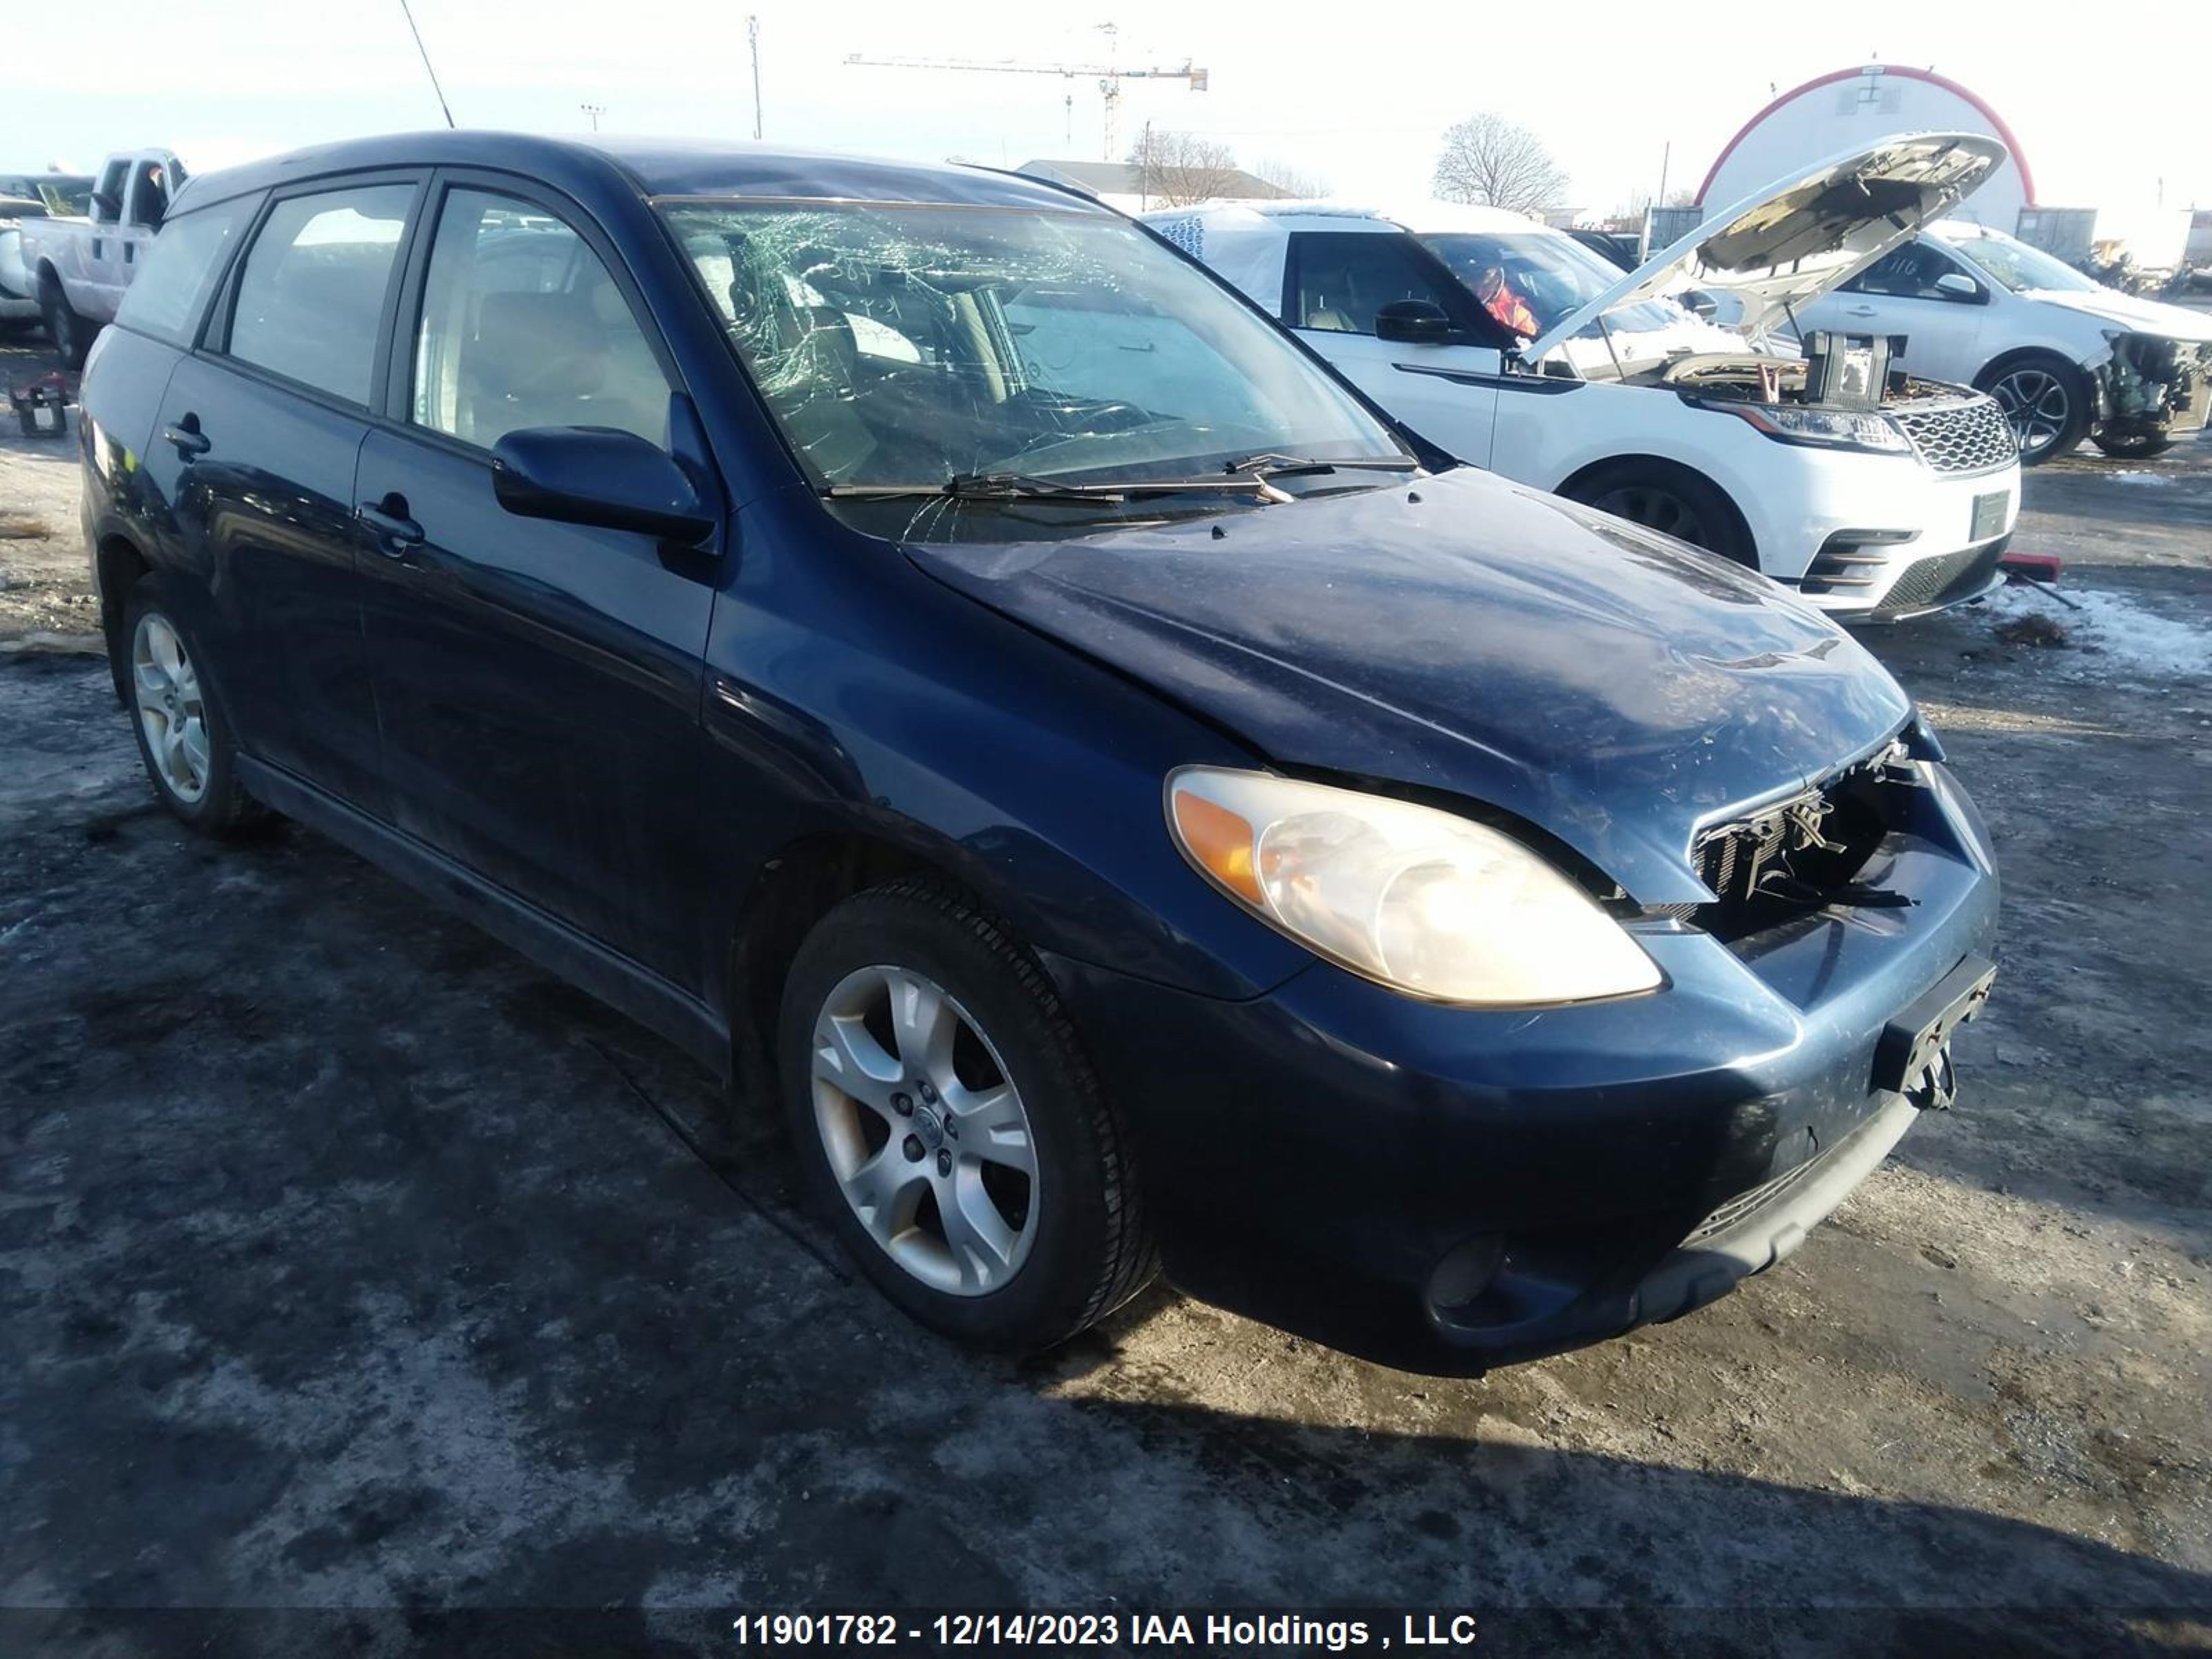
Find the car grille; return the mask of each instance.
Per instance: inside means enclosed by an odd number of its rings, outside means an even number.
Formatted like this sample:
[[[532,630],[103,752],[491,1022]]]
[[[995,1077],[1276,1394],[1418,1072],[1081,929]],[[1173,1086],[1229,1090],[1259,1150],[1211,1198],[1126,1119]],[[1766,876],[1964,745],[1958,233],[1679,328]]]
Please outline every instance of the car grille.
[[[1893,416],[1925,464],[1941,474],[1968,473],[1996,470],[2018,459],[2018,442],[1999,405],[1991,398],[1978,396],[1968,401],[1931,409],[1894,410]]]
[[[1778,1199],[1814,1170],[1821,1160],[1814,1158],[1724,1202],[1703,1221],[1682,1241],[1682,1248],[1691,1247],[1717,1236],[1756,1211]]]
[[[1941,606],[1977,593],[1990,586],[2010,539],[2009,535],[1984,545],[1921,561],[1907,568],[1872,612],[1876,618],[1889,618]]]

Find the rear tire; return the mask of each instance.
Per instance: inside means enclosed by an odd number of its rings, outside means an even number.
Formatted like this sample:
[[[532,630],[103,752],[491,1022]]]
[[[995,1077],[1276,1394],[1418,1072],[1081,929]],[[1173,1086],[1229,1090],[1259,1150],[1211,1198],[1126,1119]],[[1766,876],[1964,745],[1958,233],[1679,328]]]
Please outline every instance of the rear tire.
[[[2077,366],[2054,354],[2035,353],[2001,362],[1983,372],[1975,386],[1995,398],[2013,428],[2022,467],[2033,467],[2074,451],[2088,431],[2093,402],[2087,381]]]
[[[1591,470],[1561,492],[1575,501],[1690,544],[1755,571],[1759,568],[1756,550],[1739,512],[1723,490],[1709,480],[1686,467],[1652,462],[1613,462]]]
[[[245,829],[266,816],[237,781],[235,746],[207,677],[206,660],[170,607],[160,574],[149,573],[140,579],[127,595],[120,643],[126,705],[143,763],[158,800],[173,816],[198,833],[220,838]]]
[[[2092,442],[2106,455],[2118,459],[2147,459],[2163,453],[2172,447],[2173,439],[2165,433],[2141,433],[2121,435],[2110,435],[2092,433]]]
[[[779,1033],[781,1088],[788,1125],[811,1195],[854,1264],[886,1297],[921,1324],[975,1346],[1022,1351],[1048,1348],[1087,1328],[1142,1288],[1156,1270],[1127,1132],[1096,1075],[1048,978],[1006,932],[957,893],[925,879],[906,879],[847,899],[821,920],[798,950],[785,988]]]
[[[81,370],[99,328],[73,309],[59,281],[48,273],[40,283],[41,311],[49,339],[65,369]]]

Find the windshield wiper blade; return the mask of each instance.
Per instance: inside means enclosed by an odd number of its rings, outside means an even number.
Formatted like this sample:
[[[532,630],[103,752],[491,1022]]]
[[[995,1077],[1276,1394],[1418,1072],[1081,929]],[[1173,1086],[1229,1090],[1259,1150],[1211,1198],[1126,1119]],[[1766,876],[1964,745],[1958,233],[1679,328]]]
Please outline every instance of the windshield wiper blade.
[[[1136,496],[1193,492],[1218,493],[1255,493],[1271,498],[1279,495],[1264,478],[1254,474],[1181,479],[1138,479],[1079,483],[1058,482],[1009,473],[957,474],[939,483],[915,483],[830,485],[823,493],[832,498],[851,499],[944,496],[957,500],[1030,500],[1114,503]]]
[[[1330,460],[1275,453],[1261,453],[1231,461],[1223,470],[1227,473],[1272,477],[1323,474],[1340,470],[1397,471],[1420,471],[1422,463],[1412,457],[1364,458]]]
[[[823,493],[829,497],[844,499],[939,497],[967,500],[1039,499],[1113,501],[1123,499],[1122,491],[1091,486],[1062,484],[1012,474],[958,474],[941,482],[830,485]]]

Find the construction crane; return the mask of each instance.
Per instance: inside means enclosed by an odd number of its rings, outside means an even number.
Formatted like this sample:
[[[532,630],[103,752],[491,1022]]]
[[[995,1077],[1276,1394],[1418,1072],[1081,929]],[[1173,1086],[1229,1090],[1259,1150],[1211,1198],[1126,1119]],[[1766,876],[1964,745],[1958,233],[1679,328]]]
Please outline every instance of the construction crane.
[[[1192,93],[1207,90],[1208,71],[1186,59],[1180,67],[1126,68],[1110,61],[1118,33],[1114,24],[1098,26],[1108,40],[1109,62],[1103,64],[1030,63],[1013,60],[983,60],[907,57],[870,57],[857,53],[847,55],[847,64],[904,69],[1057,76],[1071,81],[1078,77],[1097,77],[1103,101],[1103,160],[1115,161],[1118,131],[1118,106],[1124,82],[1144,80],[1183,81]]]

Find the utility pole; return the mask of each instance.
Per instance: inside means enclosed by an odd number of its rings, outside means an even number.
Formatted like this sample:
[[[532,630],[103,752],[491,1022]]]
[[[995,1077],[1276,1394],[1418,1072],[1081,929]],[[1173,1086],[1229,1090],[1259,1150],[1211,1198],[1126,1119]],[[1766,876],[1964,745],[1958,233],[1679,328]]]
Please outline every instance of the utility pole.
[[[605,112],[605,106],[586,102],[578,106],[586,116],[590,125],[590,130],[595,133],[599,130],[599,118]]]
[[[746,26],[750,57],[754,104],[753,138],[757,142],[763,137],[762,106],[759,40],[760,27],[757,15],[748,15]]]
[[[1139,155],[1138,169],[1139,176],[1140,212],[1149,211],[1149,187],[1152,173],[1154,156],[1152,143],[1152,122],[1148,118],[1145,123]]]

